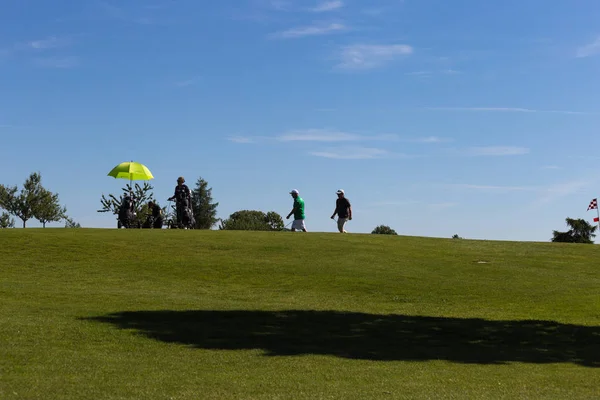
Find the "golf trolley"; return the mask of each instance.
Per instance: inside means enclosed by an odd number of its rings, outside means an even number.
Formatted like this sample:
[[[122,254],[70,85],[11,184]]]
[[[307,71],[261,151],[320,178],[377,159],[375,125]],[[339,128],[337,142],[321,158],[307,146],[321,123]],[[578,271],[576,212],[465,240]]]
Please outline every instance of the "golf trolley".
[[[140,228],[145,229],[162,229],[162,228],[164,224],[163,220],[162,215],[155,217],[151,214],[150,214]]]
[[[124,228],[128,229],[135,228],[141,228],[139,221],[138,222],[136,218],[135,205],[135,196],[130,194],[124,196],[118,211],[117,223],[118,229]]]
[[[167,221],[168,228],[175,229],[194,229],[196,224],[196,223],[190,201],[185,194],[186,193],[181,193],[177,199],[176,197],[175,213],[173,217]]]

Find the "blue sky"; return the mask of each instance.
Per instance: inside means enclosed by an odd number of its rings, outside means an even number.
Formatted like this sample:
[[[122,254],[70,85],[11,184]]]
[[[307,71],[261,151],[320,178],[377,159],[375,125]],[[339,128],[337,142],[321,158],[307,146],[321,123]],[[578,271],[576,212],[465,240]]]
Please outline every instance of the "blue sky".
[[[119,192],[124,182],[105,176],[117,163],[130,160],[142,162],[152,170],[156,197],[164,206],[180,174],[192,185],[199,176],[209,181],[221,218],[239,209],[273,210],[285,216],[293,206],[289,191],[297,187],[305,201],[309,231],[336,231],[331,219],[337,189],[344,188],[355,212],[348,231],[368,233],[379,224],[391,225],[399,234],[442,237],[460,236],[477,239],[549,241],[553,229],[563,230],[565,217],[593,219],[595,211],[585,212],[591,199],[599,196],[600,126],[600,22],[600,2],[591,0],[566,1],[518,0],[487,2],[476,0],[217,0],[4,0],[0,14],[0,183],[20,186],[31,172],[40,171],[46,188],[59,193],[71,216],[85,227],[115,227],[115,216],[98,213],[100,195]]]

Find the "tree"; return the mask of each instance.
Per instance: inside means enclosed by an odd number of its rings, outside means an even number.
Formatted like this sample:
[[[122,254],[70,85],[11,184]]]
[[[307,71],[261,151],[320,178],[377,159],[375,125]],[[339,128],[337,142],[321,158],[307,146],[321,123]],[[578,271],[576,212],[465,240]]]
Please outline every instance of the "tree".
[[[597,231],[598,226],[593,226],[583,219],[576,219],[566,218],[567,225],[571,228],[566,232],[553,231],[553,235],[552,242],[575,243],[593,244],[593,238],[597,235],[593,232]]]
[[[134,210],[136,214],[136,219],[132,226],[141,226],[145,221],[149,213],[147,204],[150,200],[154,201],[153,186],[144,181],[143,187],[136,183],[133,188],[128,184],[122,188],[123,193],[117,198],[114,194],[109,194],[108,197],[103,194],[101,198],[102,209],[96,211],[99,212],[111,212],[115,215],[119,215],[119,210],[124,197],[130,193],[134,194],[135,204]]]
[[[196,229],[210,229],[218,222],[217,213],[217,208],[220,203],[213,203],[212,194],[212,188],[208,188],[208,184],[204,179],[199,178],[196,183],[195,187],[192,191],[192,207],[194,216],[196,223]]]
[[[15,222],[13,218],[11,218],[11,215],[6,212],[3,212],[0,216],[0,229],[10,228],[14,228]]]
[[[266,221],[270,228],[270,230],[276,231],[280,231],[283,230],[284,226],[284,222],[282,218],[278,213],[271,211],[266,214]]]
[[[462,239],[458,234],[454,234],[452,237],[452,239]]]
[[[81,228],[81,225],[69,217],[67,216],[64,217],[65,221],[65,228]]]
[[[62,207],[60,206],[58,194],[55,194],[41,187],[37,202],[33,208],[33,216],[45,227],[47,222],[58,222],[66,217],[66,207]]]
[[[243,210],[232,213],[228,219],[221,221],[219,228],[221,230],[244,230],[267,231],[278,231],[282,230],[284,225],[282,217],[277,213],[272,211],[265,214],[265,212],[253,210]]]
[[[24,229],[26,226],[26,222],[34,216],[34,211],[40,200],[40,195],[43,188],[41,185],[41,175],[38,173],[32,173],[25,182],[22,190],[17,195],[17,186],[9,187],[0,184],[0,207],[6,210],[10,214],[15,216],[22,220]]]
[[[370,233],[375,234],[382,234],[393,235],[397,235],[396,231],[391,228],[391,227],[384,225],[379,225]]]
[[[17,187],[7,187],[0,184],[0,207],[5,208],[9,213],[18,217],[23,221],[23,228],[26,228],[26,223],[29,219],[34,218],[40,221],[45,229],[47,222],[57,222],[64,218],[66,212],[66,208],[60,206],[58,195],[51,192],[42,186],[40,173],[32,173],[25,182],[23,188],[19,194],[17,194]]]

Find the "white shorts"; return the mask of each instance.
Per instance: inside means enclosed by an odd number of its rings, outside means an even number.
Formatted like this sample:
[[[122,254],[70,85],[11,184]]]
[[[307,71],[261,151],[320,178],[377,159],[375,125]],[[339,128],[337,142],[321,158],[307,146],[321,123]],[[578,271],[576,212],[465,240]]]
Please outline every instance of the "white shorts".
[[[340,232],[344,232],[344,227],[346,223],[349,220],[346,218],[338,218],[337,222],[338,228],[338,229]]]
[[[294,220],[292,224],[291,229],[301,230],[305,229],[305,224],[303,219],[297,219],[299,220]]]

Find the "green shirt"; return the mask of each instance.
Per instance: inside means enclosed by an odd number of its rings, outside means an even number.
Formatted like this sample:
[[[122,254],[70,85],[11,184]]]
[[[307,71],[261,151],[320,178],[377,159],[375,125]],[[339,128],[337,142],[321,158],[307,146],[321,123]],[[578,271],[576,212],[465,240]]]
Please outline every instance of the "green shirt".
[[[294,200],[293,206],[294,210],[294,219],[297,220],[301,219],[305,219],[305,214],[304,209],[305,205],[304,204],[304,200],[300,197],[296,197]]]

